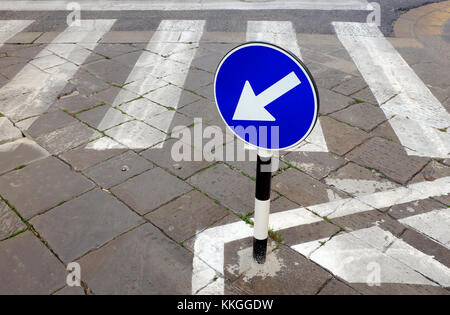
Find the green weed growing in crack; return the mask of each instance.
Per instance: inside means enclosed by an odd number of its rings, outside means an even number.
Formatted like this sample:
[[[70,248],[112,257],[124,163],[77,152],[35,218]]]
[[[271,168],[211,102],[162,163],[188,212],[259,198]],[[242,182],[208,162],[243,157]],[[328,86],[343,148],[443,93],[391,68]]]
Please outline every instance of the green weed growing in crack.
[[[275,241],[279,243],[283,243],[284,241],[284,237],[271,229],[269,229],[268,233],[271,238]]]
[[[250,218],[252,214],[252,212],[251,214],[250,212],[245,215],[241,214],[242,213],[237,213],[236,216],[238,217],[247,224],[252,225],[253,227],[254,223]]]

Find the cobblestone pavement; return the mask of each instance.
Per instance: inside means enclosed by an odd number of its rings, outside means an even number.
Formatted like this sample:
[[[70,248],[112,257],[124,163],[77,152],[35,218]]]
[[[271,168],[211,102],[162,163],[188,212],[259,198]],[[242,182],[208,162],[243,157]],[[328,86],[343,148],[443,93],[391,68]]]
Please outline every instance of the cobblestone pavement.
[[[395,25],[395,37],[385,38],[373,24],[334,22],[335,35],[297,33],[291,21],[247,21],[246,32],[220,32],[208,30],[204,20],[159,20],[154,29],[143,31],[115,31],[112,26],[119,21],[105,19],[89,20],[61,31],[28,31],[34,20],[0,20],[0,272],[0,294],[424,294],[449,294],[450,280],[450,24],[450,0],[415,9],[403,14]],[[304,60],[318,83],[321,102],[319,124],[305,143],[293,151],[280,153],[280,168],[273,175],[271,242],[266,265],[256,265],[251,258],[255,161],[251,150],[247,162],[225,158],[236,144],[229,134],[220,139],[220,148],[210,154],[202,154],[202,143],[192,143],[190,155],[203,157],[196,162],[175,162],[170,152],[180,143],[176,136],[211,130],[226,132],[214,103],[212,84],[215,68],[225,53],[238,44],[250,40],[266,40],[287,48]],[[66,266],[73,261],[81,265],[82,288],[66,286]]]

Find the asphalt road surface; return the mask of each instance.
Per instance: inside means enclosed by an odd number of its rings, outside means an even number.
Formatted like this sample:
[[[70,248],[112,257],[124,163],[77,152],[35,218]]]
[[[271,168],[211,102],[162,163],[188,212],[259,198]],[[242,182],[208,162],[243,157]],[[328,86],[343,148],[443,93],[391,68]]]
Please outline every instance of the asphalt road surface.
[[[330,22],[335,21],[365,22],[370,11],[367,10],[368,1],[363,0],[321,1],[308,0],[298,1],[263,0],[207,1],[163,1],[157,0],[147,1],[143,0],[109,1],[81,0],[82,18],[87,19],[113,18],[118,20],[112,29],[117,31],[144,30],[156,29],[161,19],[207,19],[207,31],[237,32],[244,31],[248,20],[291,20],[294,24],[297,33],[313,33],[330,34],[334,32]],[[35,19],[36,23],[26,30],[30,31],[42,29],[60,31],[64,29],[67,12],[62,11],[70,1],[51,0],[45,1],[33,0],[35,1],[1,1],[0,6],[0,19]],[[379,0],[381,11],[381,24],[380,28],[385,35],[390,35],[392,31],[392,24],[397,19],[400,12],[426,4],[441,1],[411,0]]]

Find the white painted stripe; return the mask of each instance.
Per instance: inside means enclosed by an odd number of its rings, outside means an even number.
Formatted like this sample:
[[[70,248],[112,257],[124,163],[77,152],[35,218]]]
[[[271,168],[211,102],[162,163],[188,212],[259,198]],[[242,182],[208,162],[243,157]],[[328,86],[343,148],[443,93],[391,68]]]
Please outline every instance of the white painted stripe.
[[[1,20],[0,23],[0,45],[5,43],[8,40],[18,33],[22,31],[27,27],[35,21],[33,20]]]
[[[193,0],[187,1],[183,0],[161,1],[107,1],[103,0],[93,1],[91,0],[87,1],[79,0],[82,10],[87,11],[110,11],[133,10],[168,10],[172,11],[189,10],[265,10],[288,9],[329,10],[373,10],[366,0],[289,0],[265,2],[243,2],[239,0]],[[46,11],[67,10],[67,4],[73,1],[41,1],[4,1],[0,2],[0,10],[33,11],[37,10]]]
[[[206,23],[204,20],[163,20],[153,35],[146,48],[150,52],[144,51],[136,63],[126,82],[136,82],[132,90],[139,95],[166,106],[177,107],[183,92],[181,88],[173,86],[165,86],[161,88],[161,78],[170,75],[178,75],[177,81],[183,86],[188,74],[191,63],[194,57]],[[148,147],[148,142],[135,135],[140,131],[132,128],[130,124],[125,124],[114,128],[114,139],[119,142],[125,144],[133,149],[143,149]],[[168,134],[173,121],[177,111],[171,110],[166,110],[158,115],[162,115],[158,125],[158,129]],[[145,110],[138,119],[151,124],[151,120],[156,118],[151,110],[147,118]],[[127,90],[121,90],[117,96],[115,106],[126,99]],[[127,104],[127,111],[135,112],[134,106],[140,106],[140,102],[132,102]],[[170,55],[177,51],[176,60],[171,60]],[[103,148],[96,146],[90,149],[104,150]],[[108,124],[107,122],[101,121],[100,126]],[[166,136],[162,136],[160,141],[164,140]],[[157,90],[148,94],[151,89]],[[128,100],[135,98],[131,95]],[[116,115],[122,115],[116,111]],[[158,148],[162,147],[161,143]]]
[[[370,244],[370,237],[385,240],[386,232],[378,227],[371,228],[357,231],[358,236],[364,237],[362,239],[355,237],[354,233],[344,233],[336,236],[311,254],[310,259],[332,272],[334,274],[351,283],[364,283],[376,285],[377,284],[387,283],[425,285],[436,286],[436,283],[432,282],[413,269],[411,265],[418,266],[414,253],[402,252],[403,258],[407,263],[413,260],[413,264],[406,264],[392,257],[381,249],[375,247]],[[441,265],[438,271],[445,271],[448,275],[448,270],[445,266]],[[399,248],[404,251],[405,249],[399,241]]]
[[[403,224],[404,224],[436,241],[442,245],[450,249],[450,208],[444,208],[405,218],[398,220]]]
[[[315,215],[311,211],[330,218],[335,218],[362,212],[374,210],[374,207],[382,208],[435,196],[450,194],[450,177],[444,177],[431,182],[423,182],[409,185],[407,188],[403,187],[377,193],[359,196],[352,198],[334,201],[328,203],[310,206],[306,209],[301,208],[270,214],[269,226],[275,231],[322,221],[323,219]],[[238,222],[211,228],[197,234],[194,246],[194,262],[198,260],[206,262],[219,273],[223,274],[224,262],[224,247],[226,243],[252,236],[253,228],[240,220]],[[319,247],[311,243],[304,246],[294,245],[300,252],[310,254]],[[426,283],[419,274],[411,278],[409,276],[403,279],[392,278],[400,283],[407,281],[413,281],[410,283]],[[392,259],[373,251],[369,251],[370,257],[388,264]],[[204,283],[204,279],[198,279],[194,271],[193,282]],[[216,294],[223,294],[223,286],[216,286]],[[360,255],[364,256],[365,250],[353,252],[356,256]]]
[[[400,141],[406,148],[407,153],[411,155],[446,158],[450,156],[450,131],[442,131],[437,129],[447,129],[450,125],[450,115],[400,55],[383,35],[375,24],[340,22],[334,22],[333,24],[339,39],[350,55],[372,91],[382,109],[388,118],[395,116],[390,122]]]
[[[269,215],[270,211],[270,200],[261,201],[255,198],[254,222],[254,238],[258,240],[266,240],[268,237]]]
[[[49,56],[52,50],[57,50],[59,43],[78,42],[86,43],[86,47],[95,48],[96,44],[111,27],[116,20],[82,20],[82,26],[75,26],[69,27],[55,38],[53,42],[40,52],[32,62],[26,65],[16,76],[0,89],[0,111],[15,121],[44,113],[55,101],[58,95],[79,68],[69,61],[60,63],[54,67],[48,69],[44,71],[37,68],[32,63],[40,58],[57,58],[59,62],[62,59],[56,56]],[[76,45],[70,45],[62,44],[65,45],[63,50],[65,55],[70,56],[74,50],[81,49]],[[84,59],[89,56],[85,54]]]
[[[263,41],[278,45],[283,48],[287,49],[301,59],[302,59],[301,49],[297,40],[297,34],[291,21],[248,21],[247,28],[247,33],[246,37],[247,41]],[[318,152],[328,152],[328,150],[319,117],[318,122],[310,135],[298,147],[288,150],[291,151]]]
[[[247,41],[263,41],[278,45],[290,51],[298,57],[302,59],[300,48],[298,44],[297,39],[296,32],[293,25],[291,21],[247,21],[247,32],[246,37]]]
[[[371,227],[373,228],[364,229],[352,232],[351,234],[355,237],[383,252],[384,252],[389,256],[403,263],[412,269],[417,271],[443,286],[448,288],[450,285],[450,269],[436,260],[431,256],[425,254],[398,238],[388,231],[383,230],[378,227]]]

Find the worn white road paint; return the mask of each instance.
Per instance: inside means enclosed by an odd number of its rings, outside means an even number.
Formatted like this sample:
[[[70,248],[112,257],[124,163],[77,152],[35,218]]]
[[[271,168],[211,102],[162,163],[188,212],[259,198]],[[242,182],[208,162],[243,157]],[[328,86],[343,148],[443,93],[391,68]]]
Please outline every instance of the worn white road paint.
[[[350,55],[369,86],[383,111],[390,120],[391,126],[409,155],[445,158],[450,157],[450,132],[445,130],[450,126],[450,115],[446,110],[380,31],[375,24],[340,22],[333,22],[337,36]]]
[[[302,59],[301,49],[297,40],[297,34],[291,21],[248,21],[247,26],[247,32],[246,37],[247,41],[263,41],[278,45],[283,48],[287,49],[301,59]],[[328,150],[319,117],[318,122],[310,135],[298,146],[289,150],[289,151],[320,152],[328,152]]]
[[[401,219],[399,221],[404,224],[436,241],[449,249],[450,249],[450,208],[444,208],[425,213]]]
[[[391,233],[375,226],[371,228],[355,231],[350,234],[358,239],[383,252],[387,255],[403,263],[443,286],[446,287],[450,286],[450,269],[436,260],[435,260],[433,256],[426,255],[395,236]]]
[[[83,20],[80,26],[72,26],[67,28],[61,33],[44,49],[36,56],[34,60],[38,60],[43,58],[47,58],[55,51],[61,52],[68,59],[61,65],[61,58],[54,55],[52,60],[47,59],[46,63],[40,63],[40,65],[45,65],[45,72],[29,62],[16,76],[0,89],[0,111],[11,119],[15,121],[44,113],[54,101],[79,68],[69,60],[72,53],[81,48],[73,43],[82,43],[87,47],[94,49],[97,43],[110,28],[114,24],[115,20]],[[89,54],[86,54],[81,61],[85,60]],[[64,48],[59,47],[62,43]]]
[[[310,211],[304,208],[300,208],[271,214],[269,221],[270,227],[275,231],[322,221],[322,217],[312,214],[312,210],[321,216],[326,216],[330,219],[367,211],[388,207],[394,205],[446,194],[450,193],[450,177],[444,177],[431,182],[423,182],[372,194],[358,196],[354,198],[344,199],[307,207]],[[361,234],[342,236],[333,242],[345,249],[351,244],[355,243],[355,248],[351,253],[339,252],[335,247],[325,254],[315,255],[316,260],[322,262],[335,271],[341,273],[346,277],[357,282],[361,280],[365,284],[367,274],[356,274],[352,276],[347,266],[334,260],[337,257],[345,258],[347,263],[363,264],[368,262],[375,261],[387,266],[389,273],[385,282],[398,283],[425,284],[435,285],[429,281],[411,268],[373,247],[375,243],[368,232],[367,240],[368,244],[362,245],[357,241]],[[226,243],[253,236],[253,228],[244,222],[240,221],[235,223],[214,227],[197,234],[194,245],[194,255],[193,292],[199,291],[199,283],[205,283],[206,279],[200,278],[201,274],[195,272],[195,266],[198,261],[205,262],[219,274],[223,275],[224,265],[224,247]],[[328,244],[321,247],[319,241],[328,241],[323,239],[303,244],[298,244],[292,247],[305,255],[313,255]],[[212,294],[223,294],[224,287],[219,283],[209,287],[208,292]],[[419,257],[424,255],[418,251],[413,254]],[[387,244],[391,244],[395,240],[392,236]],[[414,265],[418,266],[418,262],[414,259]],[[335,253],[336,257],[327,257]]]
[[[345,178],[329,178],[325,178],[326,184],[337,188],[350,194],[354,194],[358,195],[365,194],[369,194],[381,191],[392,189],[398,186],[397,184],[387,181],[366,180]]]
[[[79,0],[82,10],[89,11],[107,11],[130,10],[168,10],[172,11],[209,10],[265,10],[288,9],[330,10],[373,10],[366,0],[278,0],[267,2],[244,2],[237,0],[192,0],[142,1],[110,1],[100,0],[96,1],[90,0]],[[0,10],[35,11],[44,11],[67,10],[67,4],[74,1],[4,1],[0,2]]]
[[[19,33],[25,29],[27,27],[35,21],[33,20],[1,20],[0,23],[0,46],[6,42],[15,35]]]
[[[177,75],[180,86],[183,86],[187,77],[191,63],[196,53],[199,42],[203,34],[206,21],[202,20],[163,20],[153,35],[146,48],[137,61],[126,82],[138,82],[130,87],[136,95],[127,97],[129,101],[138,95],[162,105],[177,108],[183,89],[171,85],[166,85],[162,79],[169,75]],[[148,141],[135,136],[140,130],[133,130],[133,124],[124,124],[114,128],[114,139],[134,149],[143,149],[148,147]],[[157,128],[168,135],[172,126],[176,111],[166,109],[156,115],[164,115],[163,119],[159,121]],[[143,111],[138,119],[151,124],[151,120],[156,118],[152,109],[151,111]],[[132,102],[126,104],[128,112],[136,112],[134,106],[140,107],[142,102]],[[126,100],[127,90],[122,89],[115,99]],[[104,150],[97,146],[90,149]],[[110,119],[111,115],[105,115],[105,119]],[[107,124],[102,121],[99,125]],[[122,115],[118,111],[115,115]],[[134,126],[141,126],[139,123]],[[165,139],[165,135],[161,140]],[[158,147],[162,147],[161,143]]]
[[[373,227],[355,232],[341,234],[334,237],[311,254],[310,259],[332,272],[335,275],[351,283],[388,283],[405,284],[428,285],[434,286],[438,285],[421,275],[421,271],[426,272],[426,275],[435,277],[435,281],[440,281],[445,284],[450,280],[450,270],[432,258],[412,248],[402,241],[397,239],[391,234],[377,227]],[[373,245],[374,241],[376,244],[386,242],[389,237],[393,238],[397,245],[389,251],[384,252],[382,248]],[[427,269],[426,261],[433,262],[428,266],[433,266]],[[420,270],[414,270],[415,267]]]

